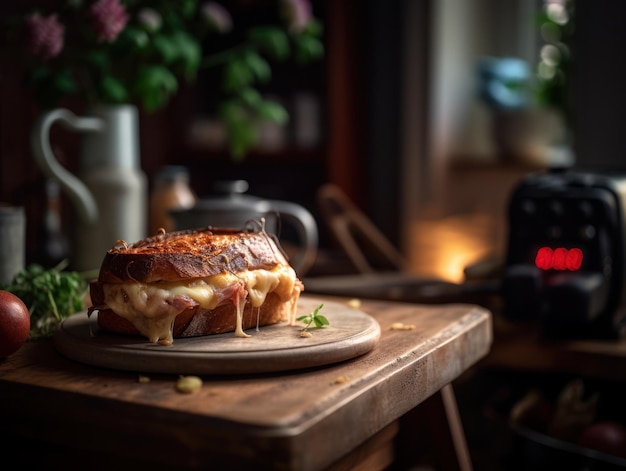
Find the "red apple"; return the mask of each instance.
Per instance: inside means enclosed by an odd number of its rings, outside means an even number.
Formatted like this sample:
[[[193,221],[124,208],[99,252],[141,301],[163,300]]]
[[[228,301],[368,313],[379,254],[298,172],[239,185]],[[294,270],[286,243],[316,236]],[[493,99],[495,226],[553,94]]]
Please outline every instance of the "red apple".
[[[581,434],[578,439],[578,445],[620,457],[626,458],[626,426],[613,421],[607,420],[595,423],[586,428]]]
[[[30,315],[27,307],[21,299],[8,291],[0,290],[0,358],[9,356],[20,348],[26,341],[28,337],[30,329]]]

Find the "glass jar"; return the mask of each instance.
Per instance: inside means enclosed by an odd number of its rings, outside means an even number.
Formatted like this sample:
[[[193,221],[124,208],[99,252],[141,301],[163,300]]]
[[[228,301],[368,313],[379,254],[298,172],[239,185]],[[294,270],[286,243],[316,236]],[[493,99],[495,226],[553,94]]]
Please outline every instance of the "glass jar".
[[[196,203],[197,197],[190,186],[189,170],[185,166],[169,165],[162,168],[155,177],[154,186],[150,199],[150,234],[154,236],[161,228],[168,232],[175,230],[174,221],[169,214],[169,210],[191,208]]]

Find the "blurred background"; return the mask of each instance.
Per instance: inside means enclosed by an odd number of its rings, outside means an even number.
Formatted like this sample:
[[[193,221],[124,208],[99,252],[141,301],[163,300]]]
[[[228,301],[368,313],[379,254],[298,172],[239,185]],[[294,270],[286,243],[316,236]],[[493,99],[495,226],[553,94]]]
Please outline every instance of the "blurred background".
[[[220,95],[213,70],[201,70],[195,80],[181,85],[166,107],[155,112],[140,111],[141,165],[152,189],[158,172],[168,164],[188,167],[194,192],[203,197],[215,180],[248,179],[251,195],[296,201],[319,216],[314,194],[323,183],[336,183],[410,260],[410,270],[460,282],[464,266],[502,253],[505,236],[505,208],[513,185],[527,172],[575,164],[618,168],[622,146],[617,128],[624,98],[619,84],[621,63],[613,58],[614,45],[622,40],[617,18],[623,13],[618,1],[587,2],[534,0],[352,1],[312,1],[313,13],[323,26],[324,57],[304,65],[273,64],[272,79],[259,90],[282,105],[290,115],[287,125],[269,123],[259,126],[259,140],[243,159],[232,159],[214,106]],[[14,56],[3,54],[0,94],[0,200],[27,207],[28,259],[35,259],[46,206],[45,178],[33,160],[29,141],[32,124],[42,112]],[[232,12],[236,25],[247,25],[276,8],[272,0],[230,0],[222,3]],[[74,133],[53,129],[53,145],[57,156],[73,171],[77,168],[79,137]],[[62,231],[72,227],[73,210],[61,194]],[[20,5],[2,5],[5,16],[37,4],[27,1]],[[69,98],[59,104],[81,113],[85,104]],[[321,245],[331,244],[322,223]]]
[[[271,81],[261,87],[261,92],[283,105],[290,115],[287,125],[265,124],[259,128],[260,139],[244,158],[234,162],[227,149],[213,103],[220,97],[214,73],[201,70],[196,80],[181,86],[166,107],[155,112],[142,112],[140,122],[141,164],[153,188],[157,173],[166,165],[184,165],[190,170],[192,188],[200,197],[208,192],[213,180],[248,179],[251,195],[296,201],[318,215],[314,194],[324,182],[336,183],[410,260],[410,270],[460,282],[464,266],[503,250],[505,205],[513,184],[528,171],[587,161],[612,165],[618,152],[603,123],[613,123],[611,110],[619,105],[618,74],[607,69],[617,66],[608,56],[611,37],[600,39],[599,35],[619,34],[606,23],[619,16],[615,2],[594,2],[594,6],[536,0],[406,1],[312,1],[313,13],[323,26],[324,58],[294,68],[293,64],[275,64]],[[44,177],[31,156],[29,133],[41,110],[14,57],[5,55],[2,67],[0,126],[0,200],[26,206],[28,218],[28,259],[37,259],[37,238],[45,218],[46,197]],[[573,159],[573,126],[566,114],[577,99],[588,117],[600,105],[604,111],[583,126],[594,126],[594,147],[582,138],[577,140],[581,150]],[[275,7],[273,1],[230,0],[222,3],[233,13],[235,25],[253,21]],[[76,170],[79,137],[62,129],[53,129],[53,148],[69,170]],[[72,226],[73,210],[61,194],[62,231]],[[572,92],[572,66],[577,68],[584,91]],[[573,63],[571,58],[575,32],[585,37]],[[70,98],[60,104],[81,113],[84,104]],[[583,23],[574,28],[573,11],[579,10]],[[8,14],[25,6],[6,5],[0,7]],[[321,246],[330,243],[322,223]],[[613,95],[593,98],[596,93]]]
[[[273,64],[272,79],[258,90],[282,105],[290,117],[284,125],[265,123],[258,127],[259,140],[242,158],[234,159],[229,151],[220,119],[214,112],[220,91],[210,71],[199,72],[196,80],[181,86],[166,106],[155,112],[140,112],[141,164],[152,192],[158,174],[168,164],[187,168],[190,186],[199,197],[207,194],[215,180],[247,179],[251,195],[295,202],[310,210],[320,225],[320,264],[311,274],[332,274],[336,246],[318,206],[317,193],[324,183],[336,184],[406,258],[408,273],[462,284],[470,268],[488,270],[498,265],[506,250],[509,198],[520,180],[531,173],[575,169],[623,172],[626,168],[626,141],[622,141],[626,91],[623,81],[626,64],[619,55],[626,40],[626,1],[602,0],[312,0],[313,11],[322,26],[323,57],[303,65]],[[46,192],[46,179],[33,159],[30,143],[31,127],[42,111],[14,60],[5,57],[0,66],[0,201],[25,207],[27,215],[27,260],[42,261],[41,237],[50,211],[60,214],[60,231],[68,235],[75,216],[71,203],[61,194]],[[528,389],[527,378],[504,370],[494,377],[481,371],[480,381],[462,392],[460,403],[476,459],[484,461],[482,469],[498,468],[483,452],[490,453],[488,440],[504,436],[484,435],[483,409],[474,406],[485,399],[484,391],[503,393],[502,384],[509,396],[487,409],[495,415],[497,405],[510,404],[511,393]],[[275,7],[272,0],[226,0],[222,2],[243,25],[259,18]],[[77,168],[79,137],[64,129],[55,129],[52,136],[55,153],[68,169]],[[549,378],[530,378],[554,397],[577,372],[572,359],[568,370],[548,372]],[[581,369],[592,376],[596,388],[615,392],[624,382],[624,374],[594,376],[592,366]],[[81,113],[83,104],[67,99],[62,105]],[[17,6],[2,2],[0,16],[14,12]]]
[[[350,1],[329,2],[313,0],[313,13],[323,26],[324,58],[294,68],[293,64],[275,64],[272,79],[260,91],[283,105],[290,115],[287,125],[265,124],[259,128],[260,139],[244,158],[235,162],[227,151],[219,121],[212,112],[219,93],[212,70],[201,71],[192,83],[181,85],[165,108],[140,116],[141,164],[152,188],[158,171],[171,164],[189,167],[193,190],[202,197],[215,179],[248,179],[251,194],[299,202],[316,214],[315,192],[324,182],[336,183],[409,259],[411,270],[460,282],[464,266],[503,251],[505,207],[512,187],[527,172],[553,167],[579,165],[619,167],[621,145],[616,129],[623,99],[619,61],[613,60],[613,44],[620,44],[620,2],[588,2],[534,0]],[[33,123],[41,113],[14,57],[5,55],[2,67],[0,126],[0,200],[26,206],[28,217],[28,256],[34,260],[46,201],[44,177],[33,160],[28,137]],[[232,0],[223,2],[240,24],[253,21],[275,8],[274,1]],[[74,133],[54,129],[54,150],[70,170],[76,170],[78,138]],[[73,211],[61,194],[62,230],[72,226]],[[83,105],[68,98],[62,105],[81,113]],[[19,7],[9,4],[1,6],[7,15]],[[322,246],[329,243],[321,225]]]

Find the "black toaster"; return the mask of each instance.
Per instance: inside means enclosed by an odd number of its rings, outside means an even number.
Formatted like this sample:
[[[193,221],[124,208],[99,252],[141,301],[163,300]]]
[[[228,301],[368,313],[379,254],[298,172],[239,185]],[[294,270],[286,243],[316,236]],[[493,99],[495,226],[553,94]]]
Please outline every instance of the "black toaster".
[[[571,170],[529,174],[514,189],[509,203],[508,214],[509,232],[502,287],[505,316],[513,319],[539,321],[546,335],[562,338],[617,338],[623,335],[626,286],[625,214],[626,208],[626,176]]]

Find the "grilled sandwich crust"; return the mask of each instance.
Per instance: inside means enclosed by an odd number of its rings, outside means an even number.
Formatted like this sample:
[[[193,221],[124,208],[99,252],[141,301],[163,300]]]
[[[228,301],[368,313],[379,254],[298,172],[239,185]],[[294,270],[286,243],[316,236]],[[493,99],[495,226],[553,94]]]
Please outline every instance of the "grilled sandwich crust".
[[[277,243],[266,232],[252,232],[230,229],[207,227],[203,228],[159,234],[128,245],[120,244],[107,251],[101,266],[98,279],[98,283],[112,283],[139,282],[143,283],[172,282],[207,277],[228,271],[234,273],[246,270],[267,269],[288,263]]]

